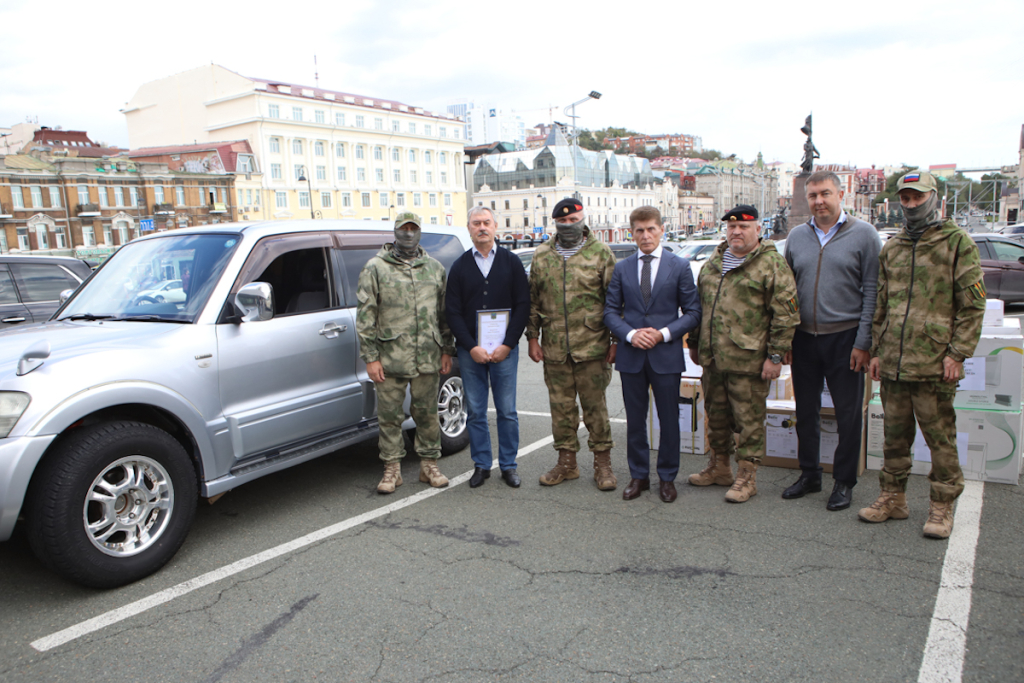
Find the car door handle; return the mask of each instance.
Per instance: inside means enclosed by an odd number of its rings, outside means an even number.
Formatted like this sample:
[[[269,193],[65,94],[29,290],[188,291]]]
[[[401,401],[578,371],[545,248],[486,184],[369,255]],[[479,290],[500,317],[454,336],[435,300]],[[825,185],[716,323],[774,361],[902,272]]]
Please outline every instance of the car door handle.
[[[326,323],[319,332],[319,335],[324,336],[329,339],[335,338],[341,333],[347,331],[347,325],[343,325],[339,326],[334,323]]]
[[[10,324],[23,322],[27,319],[24,317],[11,317],[0,320],[0,322],[7,323],[12,323]]]

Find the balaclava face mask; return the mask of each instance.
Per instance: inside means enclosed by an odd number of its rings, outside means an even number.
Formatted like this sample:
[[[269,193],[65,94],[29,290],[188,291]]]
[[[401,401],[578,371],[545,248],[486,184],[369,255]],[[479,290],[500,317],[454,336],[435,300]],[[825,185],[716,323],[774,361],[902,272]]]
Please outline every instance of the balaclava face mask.
[[[404,226],[394,228],[395,240],[395,252],[400,258],[408,260],[414,258],[418,253],[418,248],[421,236],[421,230],[418,226],[413,230],[404,229]]]
[[[936,192],[930,191],[925,202],[914,208],[903,207],[906,224],[906,231],[912,240],[917,241],[926,229],[938,221],[935,214],[938,209],[939,200]]]
[[[569,224],[556,223],[556,238],[560,246],[564,248],[570,248],[578,246],[582,242],[585,223],[585,219],[581,218],[579,221]]]

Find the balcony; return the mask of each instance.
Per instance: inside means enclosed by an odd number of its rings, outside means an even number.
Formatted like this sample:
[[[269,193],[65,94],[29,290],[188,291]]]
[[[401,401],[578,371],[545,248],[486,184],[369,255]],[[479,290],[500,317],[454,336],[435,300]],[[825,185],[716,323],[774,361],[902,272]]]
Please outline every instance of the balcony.
[[[78,204],[77,207],[76,215],[80,217],[97,217],[101,215],[99,204],[89,203],[85,203],[83,204]]]
[[[214,203],[210,211],[211,214],[223,214],[227,213],[227,208],[226,204],[222,203]]]
[[[154,205],[154,215],[174,215],[175,212],[172,204],[168,203],[158,203]]]
[[[0,219],[6,219],[13,218],[10,207],[4,204],[0,204]]]

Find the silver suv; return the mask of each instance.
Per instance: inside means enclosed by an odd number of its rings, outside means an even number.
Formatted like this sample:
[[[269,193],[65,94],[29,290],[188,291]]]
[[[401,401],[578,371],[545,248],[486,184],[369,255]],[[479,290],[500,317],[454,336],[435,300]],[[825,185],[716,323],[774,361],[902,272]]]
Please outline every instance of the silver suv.
[[[355,328],[356,284],[361,268],[394,234],[379,223],[351,220],[312,220],[219,226],[167,232],[133,241],[118,250],[46,323],[13,328],[0,335],[0,542],[9,538],[20,514],[24,516],[30,545],[43,562],[71,580],[94,587],[111,587],[134,581],[159,569],[173,556],[188,534],[198,497],[213,497],[247,482],[377,435],[375,390],[359,357]],[[439,401],[443,454],[461,450],[469,442],[458,365],[441,382]],[[421,244],[447,268],[471,245],[464,229],[425,225]]]

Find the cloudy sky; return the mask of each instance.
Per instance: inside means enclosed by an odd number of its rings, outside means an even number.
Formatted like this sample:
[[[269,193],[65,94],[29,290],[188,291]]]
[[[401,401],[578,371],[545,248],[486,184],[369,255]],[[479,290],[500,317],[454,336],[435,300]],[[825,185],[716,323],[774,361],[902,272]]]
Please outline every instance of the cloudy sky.
[[[925,3],[867,0],[856,2],[649,1],[634,4],[525,0],[497,3],[444,0],[309,0],[301,3],[177,1],[171,6],[100,0],[83,12],[81,2],[53,0],[44,7],[26,0],[5,0],[0,6],[0,127],[36,118],[41,125],[87,130],[94,139],[129,146],[122,108],[142,83],[213,62],[245,75],[313,85],[315,53],[322,87],[440,110],[458,98],[519,110],[528,124],[565,119],[561,109],[595,89],[604,97],[578,107],[581,127],[623,126],[649,134],[676,132],[702,136],[705,145],[751,160],[760,150],[767,160],[799,161],[804,138],[799,129],[807,113],[814,113],[814,139],[824,162],[862,165],[955,163],[971,167],[1016,163],[1024,115],[1024,51],[1020,46],[1024,4],[1018,0],[933,0]]]

